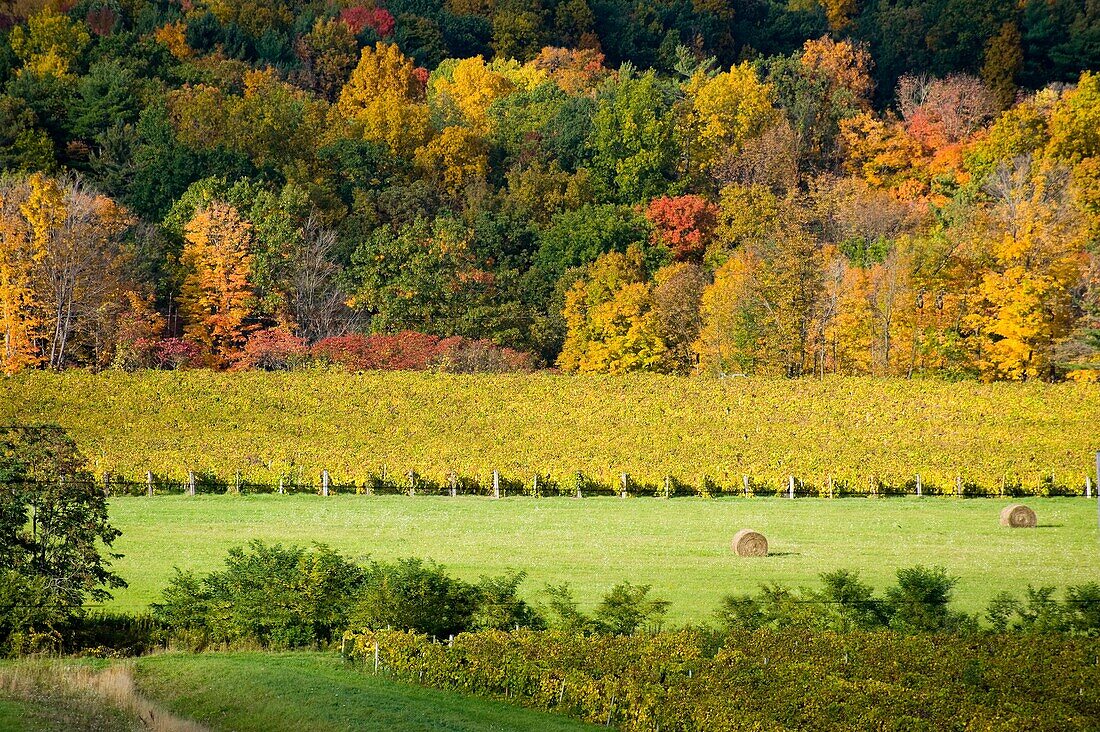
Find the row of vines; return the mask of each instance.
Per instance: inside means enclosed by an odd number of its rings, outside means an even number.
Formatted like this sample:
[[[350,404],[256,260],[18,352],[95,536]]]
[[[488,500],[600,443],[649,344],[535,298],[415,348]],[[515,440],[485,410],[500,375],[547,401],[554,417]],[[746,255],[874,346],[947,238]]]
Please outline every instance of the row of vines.
[[[1036,483],[1025,484],[1017,477],[1003,480],[999,485],[982,485],[959,478],[951,485],[938,485],[912,479],[899,483],[887,483],[872,477],[864,483],[855,483],[830,477],[817,483],[790,476],[786,481],[772,482],[746,476],[736,483],[722,483],[708,476],[692,483],[670,476],[658,483],[637,481],[624,472],[614,484],[578,472],[560,479],[550,474],[536,474],[526,479],[498,474],[462,476],[452,473],[440,480],[412,471],[394,476],[383,470],[360,482],[321,478],[318,482],[301,482],[298,476],[282,476],[274,483],[244,481],[239,474],[229,479],[210,473],[189,473],[185,479],[148,472],[145,481],[113,478],[110,474],[103,475],[101,486],[107,495],[137,496],[201,494],[277,494],[451,496],[517,497],[548,498],[636,497],[673,498],[686,497],[715,498],[754,498],[758,497],[801,498],[887,497],[898,496],[947,496],[961,498],[1048,497],[1094,495],[1091,476],[1082,487],[1057,483],[1052,476],[1045,476]]]
[[[624,730],[813,730],[834,729],[901,730],[1092,730],[1100,716],[1100,689],[1094,680],[1100,658],[1100,640],[1053,637],[1037,643],[996,635],[960,636],[906,636],[890,633],[737,632],[719,640],[693,630],[640,636],[583,636],[553,631],[482,632],[462,634],[442,643],[404,631],[348,633],[344,643],[345,654],[365,670],[432,687],[498,698]]]
[[[0,423],[57,423],[68,429],[91,460],[96,477],[145,485],[151,473],[158,485],[184,486],[193,472],[211,491],[237,487],[320,487],[322,471],[328,471],[337,492],[448,492],[457,475],[458,492],[491,492],[492,472],[498,470],[508,494],[621,493],[625,473],[627,494],[787,495],[793,475],[796,495],[885,495],[916,492],[918,479],[926,495],[1082,495],[1093,469],[1100,390],[1089,384],[991,384],[840,378],[792,381],[775,379],[690,380],[650,375],[580,378],[546,374],[465,376],[401,372],[336,373],[323,370],[291,373],[111,372],[29,373],[0,381]]]

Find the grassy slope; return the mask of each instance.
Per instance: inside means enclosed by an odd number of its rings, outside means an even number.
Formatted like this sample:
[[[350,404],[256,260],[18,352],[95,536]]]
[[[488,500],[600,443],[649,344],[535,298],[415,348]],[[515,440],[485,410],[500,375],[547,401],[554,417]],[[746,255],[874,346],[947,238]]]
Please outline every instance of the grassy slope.
[[[256,653],[190,655],[169,654],[136,660],[138,691],[176,713],[203,723],[214,729],[238,732],[297,732],[304,729],[314,732],[392,732],[544,730],[582,730],[595,728],[565,718],[539,713],[500,703],[402,684],[359,673],[335,656],[315,653],[264,654]]]
[[[866,484],[870,475],[901,482],[919,471],[928,483],[953,484],[956,475],[997,486],[1006,472],[1031,485],[1054,470],[1060,482],[1080,487],[1092,465],[1095,419],[1100,412],[1100,390],[1093,385],[991,384],[833,378],[828,380],[696,379],[650,376],[576,378],[543,374],[475,377],[414,373],[352,374],[312,371],[286,374],[188,372],[24,374],[0,381],[0,424],[21,421],[55,421],[71,429],[98,469],[141,479],[148,470],[182,479],[190,469],[271,481],[282,472],[314,483],[323,467],[337,480],[361,480],[385,463],[393,475],[412,469],[441,478],[448,470],[484,477],[493,469],[527,480],[535,469],[564,477],[578,470],[612,483],[621,470],[655,482],[670,473],[694,484],[704,472],[724,483],[737,483],[742,472],[779,482],[790,473],[821,483],[827,474]]]
[[[69,732],[126,732],[142,728],[138,720],[84,689],[74,688],[62,683],[50,674],[65,668],[100,668],[104,663],[97,661],[84,661],[0,660],[0,729],[4,732],[55,732],[60,729]]]
[[[123,534],[116,547],[127,556],[115,565],[132,586],[116,595],[121,609],[133,610],[156,598],[174,567],[207,571],[219,566],[227,548],[253,538],[302,544],[322,541],[355,558],[431,557],[468,579],[512,567],[530,571],[526,590],[530,596],[546,582],[572,581],[582,602],[593,603],[601,591],[621,580],[653,584],[657,594],[673,601],[672,618],[678,623],[708,616],[724,593],[753,590],[763,581],[814,586],[819,572],[841,568],[855,568],[880,589],[892,582],[894,569],[918,563],[943,565],[962,578],[957,591],[960,607],[979,612],[996,592],[1007,589],[1019,594],[1028,583],[1059,585],[1095,580],[1094,562],[1097,543],[1096,505],[1081,498],[1029,499],[1039,515],[1038,530],[1009,530],[998,525],[998,512],[1006,502],[993,499],[907,498],[881,499],[680,499],[548,498],[388,497],[299,495],[295,496],[175,496],[111,499],[110,515]],[[729,552],[728,541],[739,528],[749,526],[768,535],[773,556],[759,560],[738,559]]]

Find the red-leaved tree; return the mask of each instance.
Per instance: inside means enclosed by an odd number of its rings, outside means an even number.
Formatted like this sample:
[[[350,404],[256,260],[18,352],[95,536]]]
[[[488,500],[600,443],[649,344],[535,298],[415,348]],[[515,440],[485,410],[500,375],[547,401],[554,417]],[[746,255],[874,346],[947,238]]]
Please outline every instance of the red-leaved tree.
[[[650,202],[645,215],[655,229],[655,237],[658,242],[668,246],[677,261],[701,261],[707,245],[717,223],[718,207],[701,196],[692,194],[674,197],[659,197]]]

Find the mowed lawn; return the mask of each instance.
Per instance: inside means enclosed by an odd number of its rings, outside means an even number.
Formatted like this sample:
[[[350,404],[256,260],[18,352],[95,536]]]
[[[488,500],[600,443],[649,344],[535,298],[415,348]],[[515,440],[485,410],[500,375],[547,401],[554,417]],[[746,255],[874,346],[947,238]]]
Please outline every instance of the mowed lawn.
[[[166,711],[215,732],[462,732],[545,730],[549,732],[571,732],[596,728],[565,717],[529,710],[497,701],[419,687],[368,674],[331,653],[243,653],[161,654],[124,661],[76,660],[0,662],[0,730],[18,732],[65,730],[73,732],[112,732],[150,728],[149,713],[163,725]],[[141,699],[135,699],[118,679],[99,682],[99,692],[72,679],[106,671],[110,665],[130,680]],[[140,714],[128,701],[146,710]],[[177,729],[170,724],[155,729]]]
[[[569,718],[525,709],[500,702],[404,684],[370,674],[348,664],[334,654],[300,653],[210,653],[198,655],[172,654],[144,657],[135,661],[135,679],[138,692],[178,715],[201,723],[213,730],[239,732],[448,732],[517,732],[536,729],[551,732],[575,732],[597,729]]]
[[[437,560],[458,576],[472,580],[514,568],[528,572],[525,594],[534,600],[545,583],[571,583],[583,605],[593,606],[601,592],[620,581],[651,584],[656,594],[673,602],[669,618],[676,623],[706,620],[725,593],[755,591],[761,583],[776,582],[794,586],[816,586],[819,573],[840,568],[855,569],[880,590],[893,582],[895,569],[916,564],[941,565],[960,578],[956,591],[959,609],[980,613],[994,594],[1007,590],[1021,595],[1028,584],[1062,586],[1100,579],[1096,501],[1078,498],[1028,499],[1038,514],[1038,529],[1009,529],[999,526],[998,513],[1009,500],[936,498],[846,499],[752,499],[548,498],[413,497],[409,496],[229,496],[111,498],[110,518],[123,533],[115,547],[126,556],[114,565],[131,587],[116,592],[113,608],[132,612],[156,600],[174,568],[203,571],[219,568],[228,548],[256,539],[293,544],[325,543],[357,560],[415,557]],[[731,536],[745,526],[766,534],[773,555],[762,559],[741,559],[729,550]]]

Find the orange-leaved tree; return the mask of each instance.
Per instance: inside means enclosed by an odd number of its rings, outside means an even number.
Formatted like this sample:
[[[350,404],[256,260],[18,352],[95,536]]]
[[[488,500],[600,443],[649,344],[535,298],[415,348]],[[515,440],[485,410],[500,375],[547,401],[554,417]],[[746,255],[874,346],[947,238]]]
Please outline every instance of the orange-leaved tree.
[[[217,201],[195,212],[185,229],[185,243],[180,262],[186,273],[181,290],[180,305],[187,337],[206,346],[216,355],[227,357],[240,349],[246,342],[255,299],[251,284],[253,234],[251,224],[242,219],[234,207]]]

